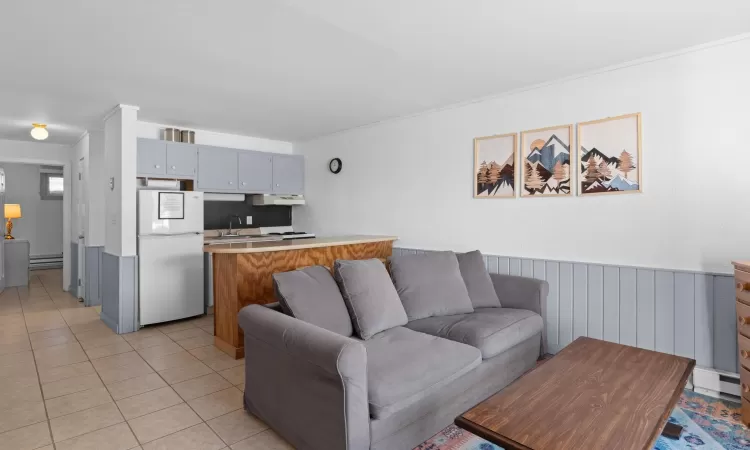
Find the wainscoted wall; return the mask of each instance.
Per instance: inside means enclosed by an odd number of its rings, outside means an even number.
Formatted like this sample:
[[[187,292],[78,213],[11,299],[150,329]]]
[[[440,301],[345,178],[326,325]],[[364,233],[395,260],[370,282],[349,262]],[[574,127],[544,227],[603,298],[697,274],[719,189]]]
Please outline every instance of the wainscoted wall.
[[[100,317],[109,327],[119,334],[133,332],[138,329],[137,263],[136,256],[118,256],[102,251],[101,264],[101,279],[102,309]]]
[[[85,268],[86,272],[85,281],[85,295],[84,300],[85,306],[94,306],[102,304],[101,293],[101,260],[104,246],[87,246],[85,250]]]
[[[536,260],[487,255],[485,261],[489,272],[523,276],[546,280],[551,286],[545,308],[548,347],[554,354],[581,335],[687,357],[694,358],[699,366],[737,373],[737,349],[734,281],[731,275],[666,270],[545,260]],[[408,253],[424,253],[424,250],[394,248],[394,255]]]

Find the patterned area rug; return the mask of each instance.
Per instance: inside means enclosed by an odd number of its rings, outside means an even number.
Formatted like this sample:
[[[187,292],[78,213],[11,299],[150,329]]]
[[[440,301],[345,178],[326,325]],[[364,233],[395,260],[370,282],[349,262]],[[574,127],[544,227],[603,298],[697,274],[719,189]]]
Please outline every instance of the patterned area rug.
[[[740,404],[721,400],[685,390],[682,395],[669,420],[685,427],[679,440],[673,440],[663,437],[658,438],[654,450],[750,450],[750,432],[741,422]],[[416,447],[415,450],[502,450],[502,447],[497,446],[453,425],[451,425],[422,444]]]

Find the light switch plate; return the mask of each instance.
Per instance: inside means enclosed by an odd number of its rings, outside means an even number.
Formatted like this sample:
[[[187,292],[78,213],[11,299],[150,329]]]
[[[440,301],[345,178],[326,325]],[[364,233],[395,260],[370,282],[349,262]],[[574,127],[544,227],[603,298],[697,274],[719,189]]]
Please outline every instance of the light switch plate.
[[[252,223],[252,216],[246,216],[246,225],[251,225]]]

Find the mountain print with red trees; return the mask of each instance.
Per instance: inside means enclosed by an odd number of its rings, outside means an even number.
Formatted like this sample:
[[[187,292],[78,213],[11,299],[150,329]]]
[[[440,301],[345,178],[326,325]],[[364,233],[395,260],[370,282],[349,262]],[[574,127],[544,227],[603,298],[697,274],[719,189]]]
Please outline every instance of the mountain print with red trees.
[[[500,163],[493,160],[488,163],[487,161],[482,161],[479,166],[476,177],[477,187],[477,195],[484,196],[513,196],[515,185],[514,154],[511,154],[508,160]]]
[[[595,147],[590,150],[581,147],[581,161],[580,170],[581,194],[586,194],[621,191],[637,191],[639,187],[638,181],[628,178],[628,174],[635,171],[637,177],[636,161],[632,154],[624,149],[616,156],[609,157]]]
[[[547,141],[539,139],[532,142],[529,153],[524,160],[524,185],[525,195],[566,195],[571,193],[570,170],[570,155],[569,146],[565,144],[553,133]]]

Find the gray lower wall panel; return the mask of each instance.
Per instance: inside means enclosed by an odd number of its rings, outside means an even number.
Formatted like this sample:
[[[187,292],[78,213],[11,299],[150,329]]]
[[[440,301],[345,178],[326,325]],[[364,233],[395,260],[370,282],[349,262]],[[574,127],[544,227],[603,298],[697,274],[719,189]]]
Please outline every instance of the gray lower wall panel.
[[[538,260],[489,255],[485,255],[485,261],[489,272],[524,276],[547,280],[550,285],[549,295],[544,305],[545,321],[549,349],[554,353],[571,343],[577,336],[588,336],[696,359],[698,366],[737,373],[738,369],[734,285],[732,275],[715,274],[569,262]],[[411,254],[424,252],[424,250],[394,248],[394,254]]]
[[[70,242],[70,277],[68,290],[73,296],[77,296],[78,274],[78,242]]]
[[[85,297],[84,295],[85,306],[94,306],[102,304],[101,293],[101,262],[103,246],[87,246],[85,250],[85,269],[86,273],[85,280]]]
[[[102,320],[117,333],[121,334],[136,331],[138,327],[137,266],[137,256],[118,256],[102,251],[101,264],[102,307],[101,316]]]

